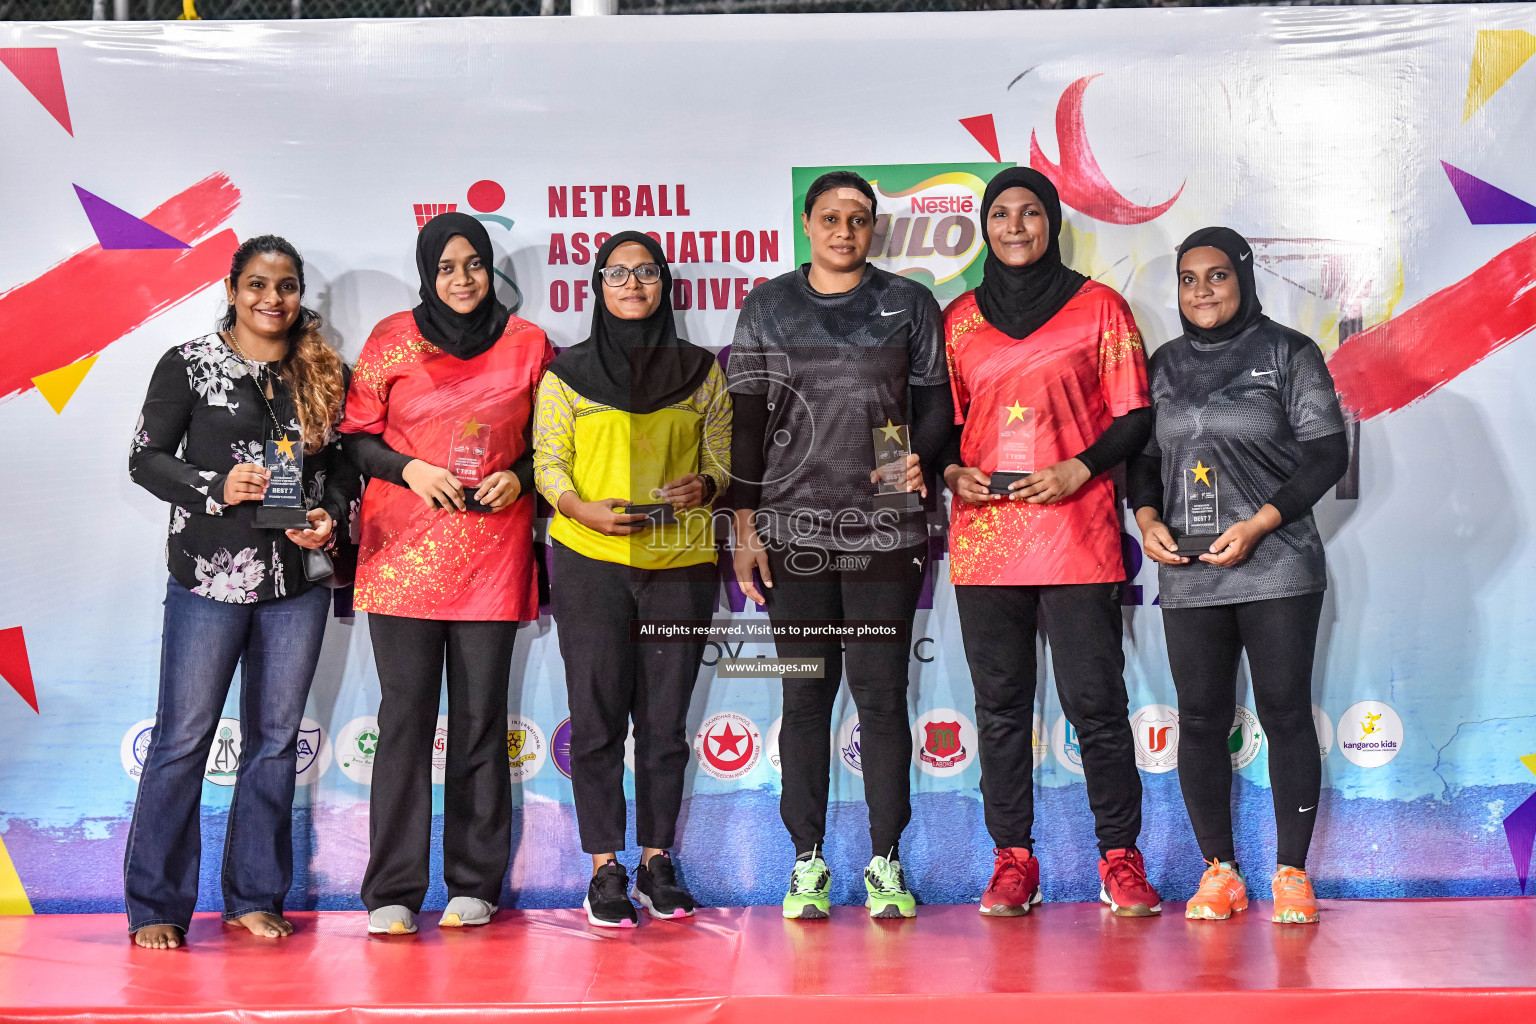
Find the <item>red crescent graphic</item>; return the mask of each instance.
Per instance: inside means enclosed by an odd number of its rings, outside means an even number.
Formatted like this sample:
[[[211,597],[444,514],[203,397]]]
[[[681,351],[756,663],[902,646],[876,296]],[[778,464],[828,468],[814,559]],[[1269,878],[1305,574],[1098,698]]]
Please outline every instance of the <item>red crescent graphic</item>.
[[[1138,206],[1118,193],[1107,179],[1093,155],[1087,139],[1081,101],[1088,84],[1097,74],[1076,80],[1066,89],[1059,100],[1056,113],[1056,130],[1061,163],[1056,166],[1044,156],[1032,130],[1030,144],[1030,166],[1048,176],[1058,188],[1061,200],[1069,206],[1098,220],[1121,225],[1145,224],[1166,212],[1181,195],[1184,184],[1168,201],[1156,206]]]
[[[728,773],[738,770],[745,766],[751,758],[756,748],[750,732],[743,731],[741,738],[745,740],[745,750],[739,757],[732,759],[723,758],[710,749],[710,741],[718,738],[718,733],[706,733],[703,748],[705,756],[717,770]],[[728,733],[731,723],[728,719],[725,724],[725,729]]]

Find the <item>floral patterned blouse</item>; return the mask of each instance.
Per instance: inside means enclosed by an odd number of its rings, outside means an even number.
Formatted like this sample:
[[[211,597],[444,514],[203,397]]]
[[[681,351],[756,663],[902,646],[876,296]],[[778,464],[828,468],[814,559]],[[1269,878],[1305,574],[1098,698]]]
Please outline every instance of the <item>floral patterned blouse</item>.
[[[297,596],[312,587],[303,571],[302,550],[281,531],[254,526],[257,501],[222,504],[226,476],[239,463],[264,464],[265,440],[276,437],[276,430],[255,380],[263,365],[273,385],[272,410],[293,436],[300,432],[293,400],[274,364],[247,362],[232,351],[217,333],[169,349],[154,371],[131,446],[129,476],[153,495],[171,503],[167,555],[170,576],[194,593],[220,602],[246,604]],[[333,423],[325,448],[303,458],[303,479],[306,508],[324,508],[336,522],[332,537],[347,538],[359,498],[359,481],[345,460]]]

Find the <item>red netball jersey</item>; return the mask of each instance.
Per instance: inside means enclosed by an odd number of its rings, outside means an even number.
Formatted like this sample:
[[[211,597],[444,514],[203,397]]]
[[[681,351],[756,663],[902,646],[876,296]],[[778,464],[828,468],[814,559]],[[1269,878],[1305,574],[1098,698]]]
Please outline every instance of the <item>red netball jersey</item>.
[[[1077,456],[1096,441],[1114,418],[1150,404],[1143,345],[1129,307],[1115,290],[1090,280],[1043,326],[1020,341],[993,328],[978,310],[973,293],[966,293],[946,308],[944,328],[948,363],[964,464],[990,473],[999,468],[999,429],[1030,422],[1033,437],[1019,449],[1033,448],[1033,471]],[[1051,506],[1004,499],[979,507],[952,500],[950,579],[959,585],[1048,585],[1122,581],[1125,577],[1113,480],[1101,473],[1066,500]]]
[[[554,353],[542,329],[513,316],[501,338],[486,352],[465,361],[444,352],[423,338],[408,311],[385,318],[370,335],[356,366],[341,430],[345,433],[378,433],[393,450],[447,468],[456,442],[472,429],[488,472],[507,469],[524,453],[536,386]],[[407,617],[465,621],[523,621],[537,618],[537,585],[532,561],[533,493],[524,493],[511,507],[493,514],[432,509],[407,488],[376,478],[367,487],[361,511],[362,533],[354,604],[360,610]]]

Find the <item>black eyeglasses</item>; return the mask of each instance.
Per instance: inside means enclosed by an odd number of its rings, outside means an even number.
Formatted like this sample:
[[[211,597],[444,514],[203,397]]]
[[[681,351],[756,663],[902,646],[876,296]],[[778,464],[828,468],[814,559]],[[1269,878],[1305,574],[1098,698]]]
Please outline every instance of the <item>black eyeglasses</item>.
[[[653,284],[661,280],[662,272],[660,266],[655,263],[646,263],[633,268],[618,266],[605,267],[598,272],[606,285],[617,288],[623,286],[632,273],[638,282],[644,285]]]

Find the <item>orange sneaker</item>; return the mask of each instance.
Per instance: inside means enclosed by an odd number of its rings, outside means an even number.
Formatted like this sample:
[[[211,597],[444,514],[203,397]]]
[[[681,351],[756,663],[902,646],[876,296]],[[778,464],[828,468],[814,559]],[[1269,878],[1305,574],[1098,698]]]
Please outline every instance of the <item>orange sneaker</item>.
[[[1273,923],[1317,923],[1320,919],[1319,910],[1311,882],[1305,870],[1281,865],[1272,882],[1274,905]]]
[[[1186,905],[1186,918],[1193,920],[1227,920],[1233,913],[1247,910],[1248,900],[1245,883],[1235,864],[1212,860],[1203,875],[1197,893]]]

